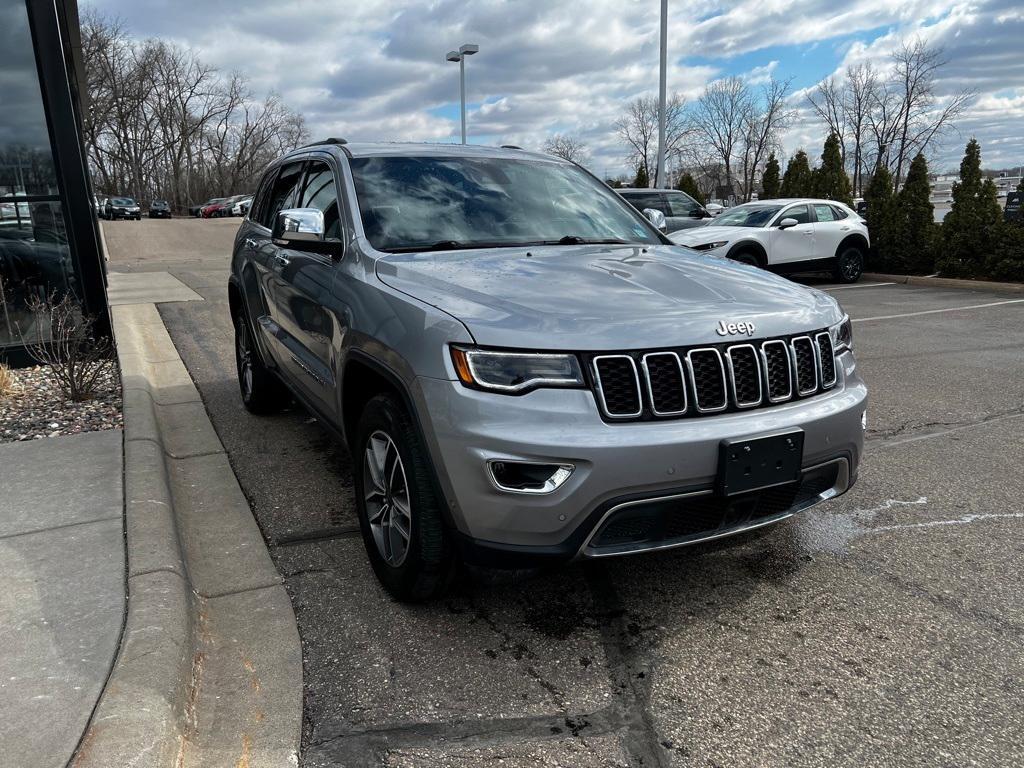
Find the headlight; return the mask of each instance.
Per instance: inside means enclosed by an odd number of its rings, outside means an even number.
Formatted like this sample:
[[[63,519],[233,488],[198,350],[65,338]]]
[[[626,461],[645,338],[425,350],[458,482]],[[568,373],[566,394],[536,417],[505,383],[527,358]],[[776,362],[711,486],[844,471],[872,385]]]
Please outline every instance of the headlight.
[[[729,241],[719,241],[692,246],[690,247],[694,250],[701,251],[713,250],[726,245]]]
[[[494,351],[452,346],[451,351],[452,359],[459,379],[466,386],[511,394],[520,394],[539,387],[583,387],[585,383],[577,356],[570,354]]]
[[[849,316],[845,316],[841,322],[829,328],[829,331],[832,339],[834,351],[837,354],[843,351],[852,349],[853,338],[852,329],[852,324]]]

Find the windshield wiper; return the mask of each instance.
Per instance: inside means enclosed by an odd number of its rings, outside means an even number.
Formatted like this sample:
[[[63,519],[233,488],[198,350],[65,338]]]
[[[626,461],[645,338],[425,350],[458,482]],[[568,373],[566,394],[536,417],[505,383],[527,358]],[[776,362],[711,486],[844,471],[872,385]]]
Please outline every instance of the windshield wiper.
[[[463,249],[482,247],[474,243],[464,243],[453,240],[444,240],[428,244],[423,244],[399,246],[380,249],[386,252],[392,253],[413,252],[420,252]]]
[[[610,244],[627,244],[628,241],[617,238],[586,238],[575,235],[567,235],[557,240],[547,240],[514,242],[492,241],[468,241],[444,240],[428,244],[412,244],[378,249],[390,253],[406,253],[453,250],[541,246],[550,245]]]
[[[592,244],[626,244],[628,241],[618,238],[586,238],[575,235],[566,235],[552,244],[567,245]]]

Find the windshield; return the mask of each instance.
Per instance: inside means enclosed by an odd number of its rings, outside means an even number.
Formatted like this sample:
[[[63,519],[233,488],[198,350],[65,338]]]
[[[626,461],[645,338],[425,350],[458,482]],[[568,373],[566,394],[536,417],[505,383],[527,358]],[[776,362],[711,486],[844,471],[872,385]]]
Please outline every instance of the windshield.
[[[661,242],[651,227],[611,191],[575,166],[532,160],[490,158],[400,156],[355,158],[350,162],[365,234],[377,250],[416,250],[598,242],[618,242],[652,244]]]
[[[130,198],[115,198],[111,201],[112,205],[123,206],[130,206],[135,204],[134,200]]]
[[[765,225],[771,220],[773,216],[781,210],[782,205],[764,205],[746,204],[731,209],[720,214],[715,221],[715,226],[727,226],[760,227]]]

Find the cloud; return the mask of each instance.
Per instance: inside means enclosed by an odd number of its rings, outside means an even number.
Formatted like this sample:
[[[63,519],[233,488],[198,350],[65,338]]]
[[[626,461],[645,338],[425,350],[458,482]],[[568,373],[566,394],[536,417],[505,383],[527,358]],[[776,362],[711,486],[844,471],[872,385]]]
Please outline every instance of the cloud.
[[[658,4],[649,0],[514,0],[432,0],[376,0],[370,3],[260,0],[232,4],[193,0],[93,0],[99,10],[121,16],[134,35],[164,37],[198,49],[204,59],[222,69],[244,71],[257,91],[276,89],[292,107],[304,113],[313,133],[358,139],[454,141],[458,139],[458,66],[444,61],[445,52],[469,41],[482,48],[466,65],[470,139],[538,148],[552,132],[576,134],[589,145],[595,172],[622,172],[625,150],[615,136],[614,124],[631,98],[656,93],[658,77]],[[1024,17],[1014,1],[992,0],[968,3],[951,0],[850,0],[844,3],[822,0],[670,0],[670,89],[695,99],[708,80],[737,73],[753,81],[797,75],[806,83],[860,59],[884,62],[894,41],[905,35],[925,32],[947,48],[950,59],[941,84],[946,91],[969,84],[985,96],[963,124],[964,133],[979,131],[983,142],[1021,133],[1019,97],[1024,91],[1024,58],[1019,53]],[[818,126],[803,124],[785,137],[787,151],[804,141],[815,156],[821,151]],[[994,145],[986,160],[1024,154],[1019,142]],[[942,161],[959,153],[960,136],[941,155]]]

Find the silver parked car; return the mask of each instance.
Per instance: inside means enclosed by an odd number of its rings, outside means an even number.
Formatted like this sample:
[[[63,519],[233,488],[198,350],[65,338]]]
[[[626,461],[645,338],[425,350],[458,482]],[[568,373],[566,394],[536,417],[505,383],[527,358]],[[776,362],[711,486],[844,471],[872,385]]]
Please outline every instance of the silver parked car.
[[[771,524],[846,491],[855,482],[862,446],[867,392],[856,371],[849,320],[833,297],[739,263],[674,245],[623,199],[581,168],[553,157],[516,150],[457,145],[351,144],[335,138],[296,150],[269,166],[236,237],[229,286],[241,398],[250,412],[265,413],[283,408],[293,395],[348,444],[354,467],[355,497],[367,553],[379,580],[400,600],[426,599],[444,591],[460,558],[487,565],[516,567],[621,555],[680,546]]]

